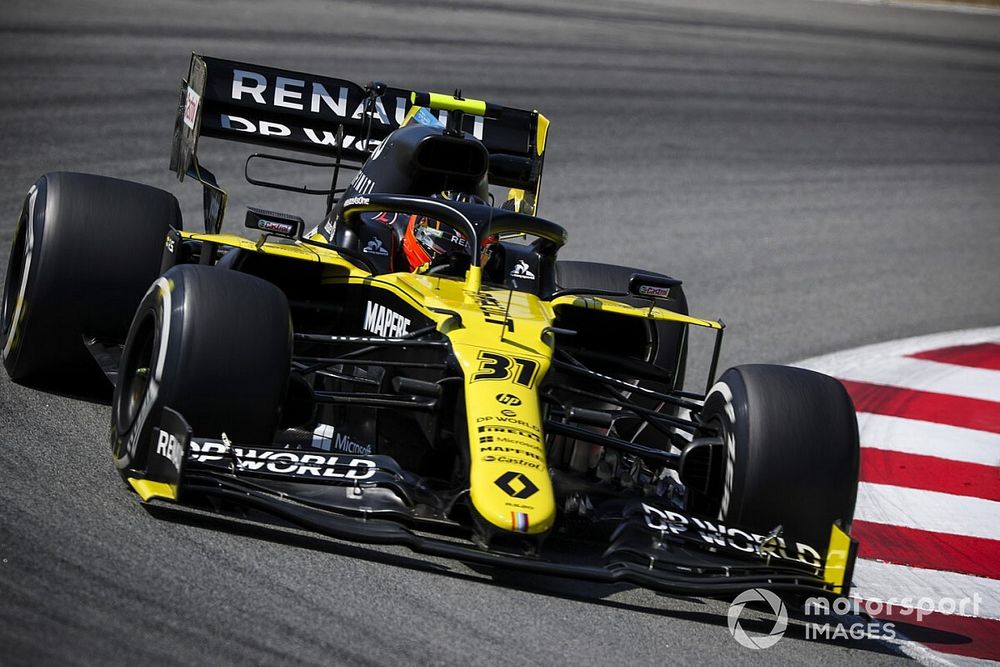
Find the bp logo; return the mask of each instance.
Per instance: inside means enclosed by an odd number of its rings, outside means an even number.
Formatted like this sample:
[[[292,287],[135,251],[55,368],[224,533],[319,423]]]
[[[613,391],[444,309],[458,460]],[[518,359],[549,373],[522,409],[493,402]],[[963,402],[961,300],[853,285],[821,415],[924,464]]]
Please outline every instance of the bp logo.
[[[728,610],[727,617],[729,630],[734,639],[742,646],[755,650],[768,648],[776,644],[783,636],[788,624],[788,615],[784,604],[780,598],[771,591],[757,588],[747,590],[736,597]],[[741,627],[740,618],[746,604],[755,602],[763,603],[769,607],[776,618],[772,629],[768,634],[751,636]]]

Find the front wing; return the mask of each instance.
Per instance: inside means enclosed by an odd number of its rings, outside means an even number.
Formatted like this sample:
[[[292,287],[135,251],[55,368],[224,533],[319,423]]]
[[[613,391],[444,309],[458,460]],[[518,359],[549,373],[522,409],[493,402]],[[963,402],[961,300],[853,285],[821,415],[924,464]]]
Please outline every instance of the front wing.
[[[829,550],[823,555],[806,544],[786,542],[778,535],[762,536],[738,527],[679,512],[664,501],[647,499],[616,500],[599,505],[588,519],[591,525],[609,527],[606,545],[593,544],[589,558],[574,537],[556,530],[546,541],[546,555],[559,554],[558,560],[480,547],[468,539],[469,529],[448,517],[461,496],[432,491],[424,481],[401,469],[391,457],[346,455],[236,445],[226,440],[192,439],[188,425],[178,413],[165,408],[144,471],[125,470],[126,478],[145,503],[186,502],[199,498],[213,499],[217,508],[224,505],[254,510],[296,526],[339,539],[375,544],[403,545],[418,553],[472,563],[603,583],[627,583],[675,595],[728,596],[756,587],[782,592],[830,596],[847,595],[858,544],[838,526],[832,526]]]

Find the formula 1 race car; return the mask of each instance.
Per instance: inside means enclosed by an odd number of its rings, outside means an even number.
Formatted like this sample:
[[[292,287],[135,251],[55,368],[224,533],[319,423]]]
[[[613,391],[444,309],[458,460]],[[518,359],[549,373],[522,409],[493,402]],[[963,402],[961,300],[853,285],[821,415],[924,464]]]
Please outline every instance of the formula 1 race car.
[[[205,232],[185,231],[175,196],[156,188],[99,176],[61,172],[44,175],[30,189],[20,216],[4,289],[2,319],[3,362],[11,378],[56,392],[111,396],[110,443],[115,463],[127,484],[150,506],[165,503],[313,530],[335,538],[407,545],[418,553],[600,582],[627,582],[675,594],[726,595],[753,587],[822,595],[846,594],[857,545],[849,536],[858,482],[858,430],[852,402],[839,382],[807,370],[769,365],[742,365],[715,376],[724,325],[689,315],[681,282],[662,273],[556,258],[567,237],[563,227],[537,216],[549,121],[541,114],[461,97],[370,85],[194,55],[181,91],[170,167],[203,185]],[[243,141],[321,157],[255,153],[247,159],[245,175],[252,184],[326,196],[326,216],[312,229],[296,216],[250,207],[244,221],[255,238],[221,233],[227,195],[198,158],[200,137]],[[329,188],[302,187],[251,175],[251,164],[274,161],[333,171]],[[715,339],[705,392],[684,384],[689,335],[698,330]],[[338,187],[345,170],[355,171],[348,186]]]

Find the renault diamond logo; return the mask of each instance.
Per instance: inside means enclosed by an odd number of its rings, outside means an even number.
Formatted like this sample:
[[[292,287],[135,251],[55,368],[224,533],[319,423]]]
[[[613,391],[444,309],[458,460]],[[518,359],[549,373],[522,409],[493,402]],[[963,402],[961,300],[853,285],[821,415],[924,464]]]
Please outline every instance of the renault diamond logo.
[[[519,472],[510,471],[505,473],[494,481],[497,486],[511,497],[521,499],[526,499],[532,496],[539,490],[531,481],[527,476]]]

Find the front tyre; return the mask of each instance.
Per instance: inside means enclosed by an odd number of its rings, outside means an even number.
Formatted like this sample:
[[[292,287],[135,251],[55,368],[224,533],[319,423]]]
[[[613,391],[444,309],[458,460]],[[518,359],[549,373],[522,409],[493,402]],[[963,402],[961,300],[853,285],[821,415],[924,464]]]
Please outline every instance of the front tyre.
[[[853,518],[859,473],[859,440],[855,409],[844,387],[836,379],[804,369],[772,365],[746,365],[727,370],[707,395],[703,411],[704,437],[718,432],[725,444],[715,482],[706,494],[694,492],[691,499],[690,509],[765,534],[781,525],[785,541],[801,541],[825,553],[834,521],[847,531]]]
[[[154,283],[140,304],[128,334],[112,404],[110,437],[114,457],[119,469],[144,470],[147,449],[164,406],[181,413],[196,436],[219,439],[224,431],[233,442],[265,446],[273,441],[287,387],[291,363],[292,333],[287,298],[277,287],[257,277],[217,267],[182,265],[173,267]]]

